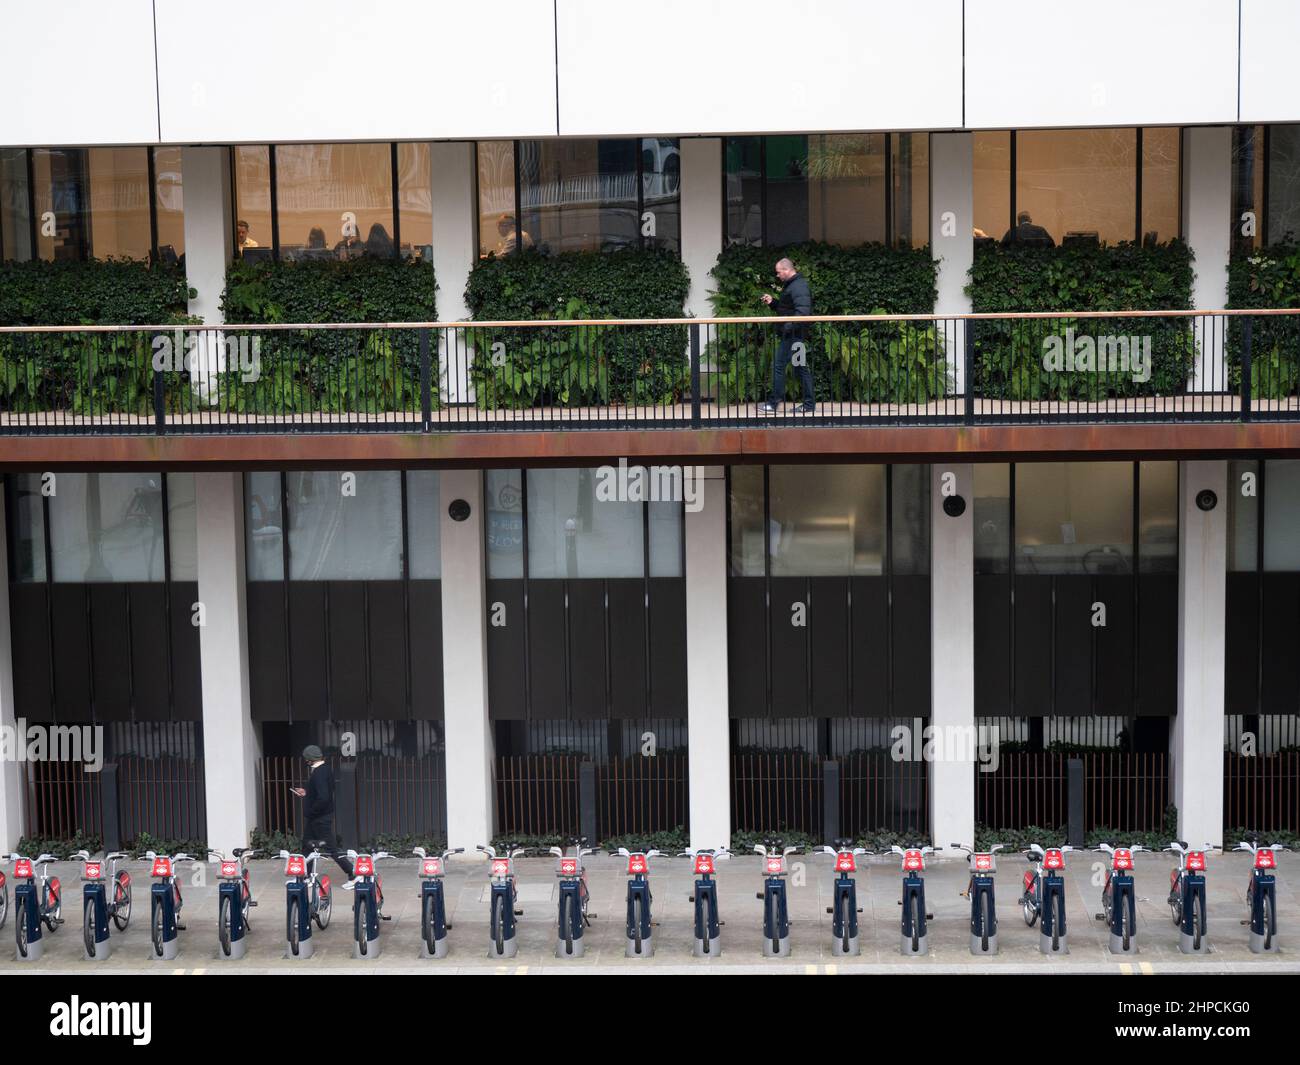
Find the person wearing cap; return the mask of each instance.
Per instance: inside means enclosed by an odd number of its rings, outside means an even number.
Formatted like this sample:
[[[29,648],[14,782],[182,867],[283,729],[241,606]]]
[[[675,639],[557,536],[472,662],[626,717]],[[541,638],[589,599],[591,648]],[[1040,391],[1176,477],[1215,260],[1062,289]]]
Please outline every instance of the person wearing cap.
[[[347,878],[344,889],[350,889],[355,883],[352,865],[347,857],[339,855],[335,845],[334,821],[334,776],[319,746],[309,745],[303,751],[303,756],[310,766],[307,788],[292,788],[293,793],[304,800],[304,834],[301,846],[303,855],[310,853],[312,841],[326,840],[320,852],[332,856]]]

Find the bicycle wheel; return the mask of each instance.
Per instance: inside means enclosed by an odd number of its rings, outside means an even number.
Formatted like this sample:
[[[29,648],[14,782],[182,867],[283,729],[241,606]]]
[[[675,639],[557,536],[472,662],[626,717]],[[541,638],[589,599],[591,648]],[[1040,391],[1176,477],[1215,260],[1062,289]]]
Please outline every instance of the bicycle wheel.
[[[1271,898],[1269,893],[1265,892],[1262,897],[1262,907],[1265,941],[1264,946],[1265,950],[1271,949],[1272,940],[1276,930],[1275,925],[1275,915]]]
[[[218,930],[220,947],[224,956],[229,957],[231,953],[232,927],[232,909],[229,898],[223,895],[220,901],[219,907]]]
[[[911,921],[911,945],[913,952],[919,952],[919,935],[920,913],[919,899],[917,895],[913,894],[910,900],[909,906]]]
[[[152,908],[151,923],[151,938],[155,956],[162,957],[164,951],[163,928],[163,908],[161,903],[155,903]]]
[[[301,900],[296,896],[290,900],[287,912],[287,938],[292,956],[298,956],[300,948]]]
[[[841,899],[840,913],[841,929],[841,943],[842,949],[845,954],[849,953],[851,940],[850,931],[850,919],[851,913],[849,896],[846,892]]]
[[[314,918],[319,929],[323,931],[329,924],[332,913],[332,892],[323,892],[319,894]]]
[[[779,904],[777,894],[775,891],[768,893],[769,920],[772,951],[774,955],[779,953],[780,945]]]
[[[639,895],[633,901],[633,920],[634,952],[638,955],[642,953],[642,901]]]
[[[505,915],[504,896],[499,893],[494,896],[493,907],[493,929],[495,949],[498,956],[502,956],[504,952],[504,919]]]
[[[123,874],[118,874],[114,882],[114,904],[112,912],[114,924],[119,931],[125,931],[128,926],[131,914],[132,904],[132,893],[130,883],[122,879]]]
[[[8,889],[7,884],[0,885],[0,929],[2,929],[7,918],[8,904]]]
[[[1054,912],[1053,917],[1052,944],[1053,951],[1059,950],[1061,932],[1065,919],[1065,907],[1064,896],[1063,892],[1055,895],[1053,901]]]
[[[364,915],[365,905],[362,903],[354,906],[354,937],[357,944],[359,954],[364,957],[368,952],[368,923]]]
[[[560,908],[561,935],[564,942],[566,955],[573,955],[573,911],[571,895],[567,893],[561,897]]]
[[[992,910],[991,899],[988,893],[981,894],[980,905],[981,939],[981,950],[987,952],[989,948],[989,938],[991,933],[992,917]]]
[[[54,932],[61,919],[62,893],[56,898],[48,882],[42,886],[42,916],[50,932]]]
[[[1205,929],[1205,918],[1199,893],[1195,893],[1192,899],[1192,921],[1193,927],[1194,949],[1200,950]]]
[[[28,916],[24,908],[16,916],[15,931],[18,954],[20,958],[26,958],[28,954]]]
[[[1120,919],[1123,948],[1126,952],[1130,949],[1132,932],[1129,900],[1129,896],[1125,893],[1118,901],[1120,909]]]
[[[83,939],[87,956],[93,959],[96,955],[96,936],[95,905],[93,899],[86,899],[83,909]]]
[[[425,895],[422,918],[422,925],[426,946],[430,956],[435,952],[436,944],[435,909],[435,902],[433,894]]]
[[[1039,914],[1030,895],[1026,893],[1022,900],[1022,912],[1024,920],[1027,926],[1032,927],[1036,924]]]

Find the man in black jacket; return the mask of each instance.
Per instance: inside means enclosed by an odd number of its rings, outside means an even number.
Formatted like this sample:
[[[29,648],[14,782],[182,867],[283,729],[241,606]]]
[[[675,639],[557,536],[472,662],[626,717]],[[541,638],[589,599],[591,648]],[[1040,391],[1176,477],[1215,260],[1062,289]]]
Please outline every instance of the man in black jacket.
[[[301,846],[303,855],[310,854],[312,841],[326,840],[319,852],[332,856],[347,878],[346,889],[354,883],[353,869],[349,858],[339,856],[336,847],[333,821],[335,812],[334,797],[334,780],[331,768],[325,761],[321,749],[315,745],[308,745],[303,752],[303,757],[311,766],[306,788],[293,788],[294,793],[304,800],[304,834]]]
[[[808,338],[807,327],[800,323],[788,322],[779,325],[780,341],[774,369],[773,389],[769,401],[759,404],[758,411],[764,415],[775,415],[784,399],[787,367],[793,362],[802,387],[802,404],[798,409],[801,413],[812,414],[815,409],[812,375],[808,360]],[[775,272],[782,283],[782,292],[778,299],[766,293],[761,297],[764,303],[773,308],[779,317],[808,316],[812,314],[812,301],[808,283],[787,257],[776,262]]]

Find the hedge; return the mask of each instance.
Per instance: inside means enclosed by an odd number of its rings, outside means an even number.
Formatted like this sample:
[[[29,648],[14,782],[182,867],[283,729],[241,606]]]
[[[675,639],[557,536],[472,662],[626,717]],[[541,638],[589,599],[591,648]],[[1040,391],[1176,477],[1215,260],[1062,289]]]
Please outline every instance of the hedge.
[[[1261,249],[1250,255],[1233,260],[1229,265],[1228,304],[1229,308],[1300,308],[1300,244],[1280,244]],[[1252,398],[1276,399],[1295,395],[1300,384],[1300,316],[1262,316],[1251,320],[1252,381],[1251,388]],[[1241,320],[1234,317],[1231,321],[1230,342],[1232,383],[1235,389],[1240,387],[1242,339]]]

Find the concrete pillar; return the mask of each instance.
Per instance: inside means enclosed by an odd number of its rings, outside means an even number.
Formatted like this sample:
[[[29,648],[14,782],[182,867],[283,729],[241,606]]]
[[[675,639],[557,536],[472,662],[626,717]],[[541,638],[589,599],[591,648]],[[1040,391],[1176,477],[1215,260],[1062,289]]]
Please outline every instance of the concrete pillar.
[[[223,319],[220,306],[228,266],[232,258],[234,242],[230,174],[230,149],[223,147],[183,147],[182,155],[184,210],[185,270],[188,283],[198,294],[188,302],[188,312],[208,323],[221,323]]]
[[[727,504],[725,470],[721,466],[705,467],[700,510],[685,513],[688,740],[689,753],[690,843],[691,848],[716,848],[729,845],[731,836],[727,600]]]
[[[446,755],[447,816],[449,847],[464,847],[469,857],[476,857],[475,846],[489,843],[494,827],[493,739],[488,714],[488,691],[485,584],[486,568],[483,479],[481,470],[442,470],[440,477],[441,588]],[[469,518],[455,522],[448,513],[451,502],[460,499],[470,504]]]
[[[14,757],[0,758],[0,853],[13,853],[24,830],[24,786],[21,765]],[[9,586],[8,551],[0,550],[0,625],[0,726],[16,730],[12,660],[11,626],[8,591]],[[5,493],[0,489],[0,530],[8,529]],[[26,742],[13,731],[14,742]]]
[[[695,317],[712,317],[712,307],[707,296],[712,284],[709,274],[723,249],[722,142],[720,138],[683,138],[680,142],[681,181],[680,198],[681,224],[681,255],[691,277],[685,315]]]
[[[971,312],[971,300],[965,291],[974,257],[973,216],[973,133],[935,133],[930,136],[931,211],[930,226],[932,254],[937,263],[937,295],[935,313],[942,315],[965,314]],[[941,323],[941,334],[945,339],[949,365],[953,368],[956,395],[963,395],[965,370],[964,359],[965,321]]]
[[[939,736],[973,736],[975,724],[974,639],[974,542],[973,531],[974,467],[969,464],[937,463],[932,467],[931,556],[931,674],[932,696],[931,725]],[[931,834],[936,849],[943,849],[954,843],[972,844],[974,835],[975,756],[965,743],[946,742],[936,745],[936,759],[929,765]],[[946,488],[966,502],[964,512],[955,518],[948,515],[943,508]]]
[[[208,845],[224,851],[248,845],[250,830],[257,825],[258,810],[256,769],[261,755],[259,737],[250,712],[244,521],[243,475],[237,472],[205,472],[195,473],[198,599],[203,606],[203,624],[199,629]]]
[[[1223,844],[1223,724],[1225,708],[1225,609],[1228,529],[1228,478],[1226,461],[1193,461],[1180,463],[1179,580],[1177,715],[1171,731],[1171,770],[1173,801],[1178,809],[1178,835],[1190,844]],[[1213,510],[1203,511],[1197,504],[1197,495],[1208,489],[1218,498]]]
[[[1183,163],[1182,222],[1183,234],[1194,255],[1193,306],[1198,309],[1217,310],[1226,307],[1232,224],[1232,132],[1230,127],[1188,127],[1183,131],[1182,152]],[[1228,388],[1222,320],[1206,319],[1196,325],[1197,353],[1193,368],[1192,390],[1220,393]]]
[[[466,320],[470,316],[464,297],[465,288],[472,268],[477,260],[477,214],[475,146],[473,142],[436,142],[431,144],[433,261],[437,284],[438,319],[445,322]],[[439,339],[439,389],[443,402],[465,403],[473,400],[469,377],[470,353],[458,343],[456,335],[444,333]]]

